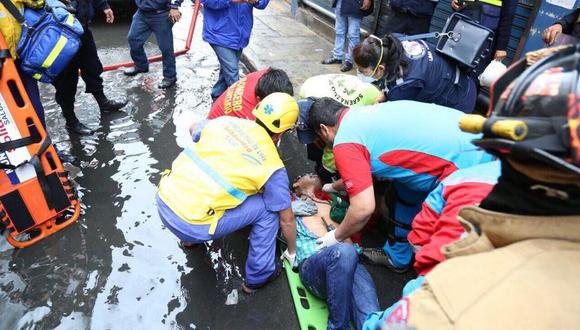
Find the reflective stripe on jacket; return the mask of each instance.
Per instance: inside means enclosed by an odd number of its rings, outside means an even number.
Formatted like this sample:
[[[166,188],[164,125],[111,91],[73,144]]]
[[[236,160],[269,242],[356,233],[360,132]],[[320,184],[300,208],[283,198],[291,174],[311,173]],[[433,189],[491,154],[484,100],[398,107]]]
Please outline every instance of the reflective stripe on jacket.
[[[192,224],[211,225],[209,234],[213,234],[218,221],[227,209],[233,209],[244,201],[246,197],[258,193],[269,178],[277,170],[284,167],[272,139],[264,129],[254,122],[232,117],[222,117],[209,121],[202,131],[199,141],[184,150],[173,163],[171,172],[162,178],[159,187],[159,196],[181,219]]]
[[[502,0],[476,0],[479,2],[489,4],[494,6],[501,7],[503,3],[502,4]],[[475,2],[475,0],[464,0],[467,2]]]

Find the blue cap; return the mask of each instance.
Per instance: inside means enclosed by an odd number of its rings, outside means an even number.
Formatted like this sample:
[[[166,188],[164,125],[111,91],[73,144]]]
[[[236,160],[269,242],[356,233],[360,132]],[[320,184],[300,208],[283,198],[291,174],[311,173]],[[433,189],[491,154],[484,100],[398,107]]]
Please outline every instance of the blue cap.
[[[299,142],[303,144],[308,144],[313,143],[316,137],[314,132],[308,125],[308,121],[310,109],[315,100],[309,98],[298,101],[299,111],[299,116],[296,127],[297,134]]]

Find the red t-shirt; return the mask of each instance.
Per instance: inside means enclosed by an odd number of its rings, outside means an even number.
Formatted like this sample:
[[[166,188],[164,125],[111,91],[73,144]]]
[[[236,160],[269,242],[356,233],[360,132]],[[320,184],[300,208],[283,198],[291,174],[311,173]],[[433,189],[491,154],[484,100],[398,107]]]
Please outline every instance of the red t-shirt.
[[[250,73],[229,87],[214,103],[206,119],[212,119],[226,115],[246,119],[254,120],[255,118],[251,112],[259,102],[255,94],[255,88],[259,80],[269,69],[265,69]]]
[[[351,198],[372,185],[372,176],[370,160],[370,154],[365,145],[353,143],[345,143],[334,146],[333,151],[336,165],[345,186],[345,188],[350,198]],[[339,127],[345,115],[351,110],[349,108],[345,108],[339,116],[338,123]]]

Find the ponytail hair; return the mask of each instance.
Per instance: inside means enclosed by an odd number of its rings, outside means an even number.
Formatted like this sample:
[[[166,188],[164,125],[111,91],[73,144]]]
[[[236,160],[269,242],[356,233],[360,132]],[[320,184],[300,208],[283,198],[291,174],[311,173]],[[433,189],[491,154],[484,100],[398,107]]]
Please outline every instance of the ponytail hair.
[[[353,58],[356,64],[361,67],[366,68],[370,67],[374,69],[380,65],[385,66],[385,74],[384,79],[388,82],[395,80],[406,73],[408,65],[403,47],[401,41],[390,33],[388,33],[379,41],[378,37],[370,36],[366,36],[364,40],[353,49]],[[383,48],[383,55],[380,64],[381,52],[381,41]]]

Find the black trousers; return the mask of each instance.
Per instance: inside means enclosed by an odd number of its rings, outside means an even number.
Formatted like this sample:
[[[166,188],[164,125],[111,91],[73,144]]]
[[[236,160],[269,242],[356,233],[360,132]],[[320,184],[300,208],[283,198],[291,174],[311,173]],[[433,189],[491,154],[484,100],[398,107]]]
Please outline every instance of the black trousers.
[[[378,36],[382,37],[388,33],[399,33],[407,35],[414,35],[428,32],[430,27],[431,17],[420,17],[404,12],[402,12],[394,8],[391,8],[385,18],[385,25],[378,30]]]
[[[103,67],[98,56],[97,50],[93,35],[87,26],[83,24],[84,33],[81,37],[81,45],[77,53],[63,72],[55,79],[53,84],[56,90],[55,97],[56,102],[61,106],[65,119],[68,124],[75,124],[78,120],[74,112],[74,105],[79,75],[78,76],[79,69],[86,86],[86,93],[98,93],[103,91],[103,79],[100,77],[103,71]]]

